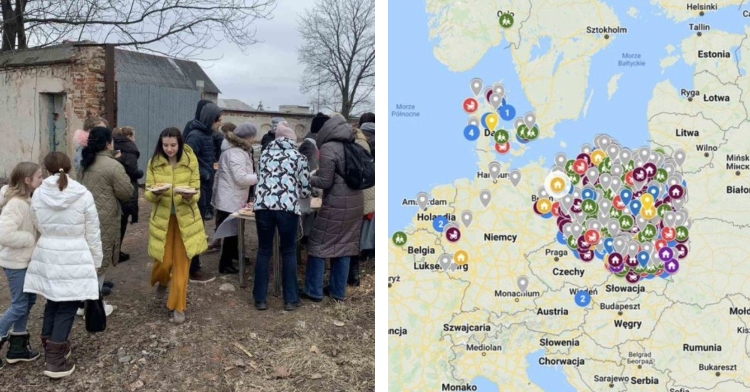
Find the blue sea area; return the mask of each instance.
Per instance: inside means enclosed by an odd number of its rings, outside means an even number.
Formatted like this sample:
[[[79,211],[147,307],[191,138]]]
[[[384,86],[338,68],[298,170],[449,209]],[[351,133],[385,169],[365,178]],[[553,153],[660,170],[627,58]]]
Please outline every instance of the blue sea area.
[[[467,141],[463,133],[468,117],[461,107],[462,101],[470,96],[469,81],[477,76],[487,85],[501,81],[506,89],[507,103],[514,106],[518,117],[534,109],[526,98],[514,66],[507,40],[489,50],[471,71],[453,72],[434,57],[433,50],[439,43],[439,38],[429,40],[429,16],[422,1],[390,1],[389,6],[389,224],[389,233],[408,228],[417,208],[401,206],[403,199],[412,199],[421,191],[428,192],[437,185],[450,184],[461,178],[473,179],[476,175],[478,158],[474,142]],[[648,0],[609,2],[627,33],[614,36],[610,45],[592,57],[586,95],[593,97],[585,114],[581,111],[578,118],[556,124],[554,138],[540,139],[526,144],[527,150],[521,157],[496,154],[496,160],[509,163],[511,168],[520,168],[543,157],[549,164],[556,153],[563,152],[569,156],[577,152],[582,144],[591,144],[595,134],[610,133],[624,146],[637,148],[647,143],[647,106],[656,84],[668,79],[676,89],[692,89],[694,69],[681,60],[663,71],[658,62],[669,55],[665,48],[671,44],[675,49],[671,55],[681,55],[681,41],[696,33],[688,28],[689,23],[708,23],[712,29],[737,34],[743,33],[745,21],[736,7],[727,7],[687,21],[674,22]],[[397,104],[414,105],[420,117],[391,117]],[[624,53],[638,53],[646,66],[629,67],[620,65]],[[543,38],[532,50],[532,59],[551,51],[551,39]],[[616,93],[608,100],[607,85],[612,77],[621,73]],[[639,10],[637,18],[628,17],[627,11],[631,6]],[[512,119],[504,123],[508,129],[512,124]],[[492,146],[488,143],[487,149],[492,152]],[[559,146],[565,141],[566,149]]]
[[[525,357],[528,364],[527,373],[529,380],[535,384],[545,392],[576,392],[576,389],[569,384],[565,375],[560,366],[543,366],[539,364],[539,359],[544,355],[545,350],[541,349],[531,353]]]
[[[480,376],[475,378],[469,383],[477,387],[476,392],[500,392],[498,387],[496,383],[487,378]]]

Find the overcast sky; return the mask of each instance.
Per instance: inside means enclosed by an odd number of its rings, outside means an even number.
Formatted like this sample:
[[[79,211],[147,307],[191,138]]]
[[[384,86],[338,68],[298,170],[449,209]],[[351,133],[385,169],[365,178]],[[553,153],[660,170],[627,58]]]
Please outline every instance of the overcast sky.
[[[313,7],[314,2],[307,0],[283,0],[278,1],[271,20],[256,21],[257,31],[256,39],[263,41],[246,49],[244,55],[234,44],[222,43],[215,49],[203,52],[202,58],[216,58],[224,54],[222,59],[214,61],[197,61],[221,91],[220,99],[238,99],[254,107],[262,100],[265,110],[277,110],[279,105],[289,104],[296,105],[308,105],[308,98],[299,91],[300,81],[305,67],[298,63],[297,49],[302,46],[302,40],[297,30],[297,23],[300,13]]]

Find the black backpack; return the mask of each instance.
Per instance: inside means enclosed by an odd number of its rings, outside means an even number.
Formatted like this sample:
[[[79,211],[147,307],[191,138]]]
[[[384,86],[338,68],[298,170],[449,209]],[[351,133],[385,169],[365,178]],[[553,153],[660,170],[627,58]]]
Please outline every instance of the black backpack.
[[[354,142],[343,143],[345,155],[344,170],[342,176],[349,187],[355,190],[362,190],[370,188],[375,185],[375,166],[374,157],[369,154],[363,147]]]

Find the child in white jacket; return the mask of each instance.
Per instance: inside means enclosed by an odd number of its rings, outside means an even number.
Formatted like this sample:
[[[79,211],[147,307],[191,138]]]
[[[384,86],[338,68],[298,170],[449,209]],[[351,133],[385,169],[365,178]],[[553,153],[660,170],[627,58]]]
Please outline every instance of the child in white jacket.
[[[45,375],[52,378],[66,377],[73,373],[75,367],[68,359],[70,352],[69,336],[80,301],[99,299],[99,285],[96,271],[101,265],[103,257],[98,215],[92,194],[82,185],[69,177],[72,166],[70,159],[62,152],[52,152],[44,158],[44,167],[50,175],[34,193],[31,203],[32,218],[40,236],[32,254],[24,286],[24,292],[37,294],[47,298],[42,326],[42,338],[46,351]]]
[[[30,207],[30,198],[33,191],[41,185],[42,173],[39,164],[28,162],[21,162],[11,171],[10,184],[0,189],[0,264],[7,278],[10,292],[11,304],[0,319],[0,350],[6,341],[10,342],[6,360],[9,364],[36,360],[40,355],[38,351],[31,349],[29,342],[29,334],[27,330],[27,323],[30,311],[36,301],[36,295],[24,293],[23,288],[27,270],[37,238],[37,234],[32,221]],[[3,366],[2,359],[0,361],[0,370]]]

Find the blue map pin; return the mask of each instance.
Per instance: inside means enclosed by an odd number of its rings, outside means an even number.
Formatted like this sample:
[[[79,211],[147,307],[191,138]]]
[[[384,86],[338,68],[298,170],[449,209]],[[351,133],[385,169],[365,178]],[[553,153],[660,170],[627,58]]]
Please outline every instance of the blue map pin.
[[[658,196],[660,192],[659,187],[654,185],[653,185],[649,187],[648,186],[647,192],[653,196],[654,198],[654,200],[658,200]]]
[[[442,232],[444,228],[448,223],[448,219],[442,216],[438,216],[440,217],[436,217],[433,221],[433,228],[438,232]]]
[[[624,189],[619,193],[620,198],[624,205],[628,205],[630,202],[632,198],[632,192],[628,189]]]
[[[575,301],[576,304],[581,307],[585,307],[589,305],[591,300],[591,299],[590,295],[588,291],[582,290],[584,291],[579,291],[574,295]]]
[[[467,125],[464,130],[464,135],[467,140],[472,141],[476,140],[480,137],[480,132],[478,127],[474,125]]]
[[[556,238],[559,243],[563,245],[567,245],[567,243],[566,239],[563,234],[563,233],[558,231],[557,234]]]
[[[595,251],[594,253],[597,258],[603,260],[605,253],[599,252],[600,251]]]
[[[640,201],[636,200],[634,200],[628,205],[630,210],[634,216],[637,216],[639,213],[641,209],[642,205]]]
[[[502,102],[502,104],[498,109],[497,111],[501,118],[506,121],[510,121],[512,119],[516,116],[516,112],[515,108],[511,105],[506,104],[504,98]]]
[[[614,247],[613,249],[614,243],[614,239],[610,237],[604,240],[603,245],[605,249],[606,253],[613,253],[614,251]]]
[[[584,188],[584,189],[582,192],[582,199],[584,200],[591,199],[595,200],[596,198],[596,194],[592,189],[588,188]]]
[[[648,253],[649,252],[642,251],[638,253],[637,258],[638,261],[641,267],[645,267],[648,262],[650,257]]]

